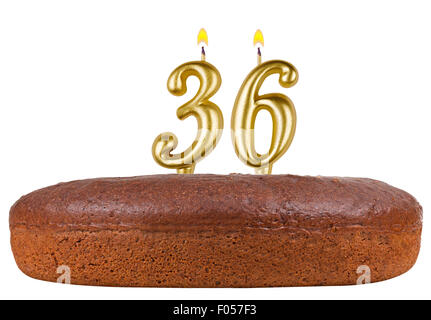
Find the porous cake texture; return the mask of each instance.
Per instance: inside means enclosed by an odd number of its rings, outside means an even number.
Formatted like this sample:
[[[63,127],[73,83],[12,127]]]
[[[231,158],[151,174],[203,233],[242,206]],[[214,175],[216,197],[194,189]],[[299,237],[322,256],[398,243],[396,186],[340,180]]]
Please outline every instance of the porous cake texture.
[[[402,274],[413,266],[419,253],[422,224],[422,209],[418,202],[408,193],[376,180],[357,178],[319,177],[284,175],[179,175],[175,174],[119,178],[99,178],[62,183],[32,192],[18,200],[10,209],[10,225],[12,249],[18,266],[28,276],[38,279],[59,282],[67,279],[73,284],[116,286],[171,287],[259,287],[344,285],[385,280]]]

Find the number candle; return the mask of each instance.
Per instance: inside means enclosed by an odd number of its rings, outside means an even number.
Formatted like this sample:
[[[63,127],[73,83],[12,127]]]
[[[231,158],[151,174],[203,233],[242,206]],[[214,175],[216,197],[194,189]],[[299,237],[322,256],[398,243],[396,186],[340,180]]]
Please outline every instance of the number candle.
[[[261,50],[258,46],[258,66],[253,69],[247,76],[242,85],[237,96],[234,106],[231,119],[232,139],[235,151],[240,160],[249,166],[254,167],[257,174],[271,174],[273,163],[277,161],[288,149],[294,137],[296,125],[296,112],[292,101],[285,95],[278,93],[274,93],[259,95],[259,90],[267,77],[273,74],[280,74],[279,82],[282,87],[289,88],[296,84],[298,77],[297,69],[291,64],[285,61],[279,60],[273,60],[262,63],[261,59]],[[272,138],[268,153],[263,154],[257,153],[255,149],[254,134],[255,122],[258,112],[262,110],[266,110],[270,113],[273,123]],[[263,36],[260,30],[255,33],[254,43],[264,46]]]
[[[181,121],[190,116],[196,117],[198,125],[198,132],[194,142],[182,153],[172,154],[172,151],[177,147],[178,141],[176,135],[170,132],[163,133],[156,137],[152,147],[152,153],[155,160],[159,165],[168,168],[176,169],[178,173],[185,174],[189,174],[193,173],[197,162],[201,160],[213,150],[218,142],[221,136],[223,128],[223,118],[222,113],[218,106],[209,100],[218,90],[221,85],[221,77],[219,71],[211,64],[205,61],[206,57],[204,48],[202,45],[201,57],[201,61],[194,61],[183,64],[176,68],[171,74],[168,79],[167,85],[169,92],[177,96],[183,96],[187,91],[186,81],[189,76],[194,76],[198,78],[200,82],[200,87],[194,97],[189,101],[177,109],[177,116]],[[204,29],[201,29],[198,36],[198,45],[208,44],[207,35]]]

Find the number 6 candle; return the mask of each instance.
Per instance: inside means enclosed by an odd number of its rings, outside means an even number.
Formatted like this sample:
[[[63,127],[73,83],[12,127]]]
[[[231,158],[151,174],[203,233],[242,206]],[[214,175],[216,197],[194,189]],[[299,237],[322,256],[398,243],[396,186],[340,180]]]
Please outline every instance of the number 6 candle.
[[[196,117],[198,124],[198,133],[193,143],[184,152],[176,154],[171,153],[177,146],[178,140],[175,134],[168,132],[163,133],[156,137],[152,147],[152,153],[155,160],[159,165],[168,168],[176,169],[177,173],[186,174],[190,174],[194,172],[196,163],[211,152],[215,147],[221,137],[223,126],[223,118],[222,113],[218,106],[209,100],[218,90],[221,85],[221,76],[217,69],[211,64],[205,61],[206,57],[204,48],[202,45],[201,61],[194,61],[183,64],[176,68],[171,74],[168,79],[167,85],[168,89],[173,95],[180,96],[184,95],[187,90],[186,83],[188,76],[194,76],[198,78],[200,82],[200,87],[194,97],[189,101],[177,109],[177,115],[180,120],[183,120],[190,116]],[[198,45],[204,43],[208,45],[208,38],[205,30],[201,29],[198,35]]]
[[[271,174],[273,163],[277,161],[288,149],[293,139],[296,126],[296,114],[294,106],[292,102],[287,96],[278,93],[274,93],[259,95],[259,90],[267,77],[277,73],[280,75],[279,82],[282,87],[289,88],[296,84],[298,77],[297,69],[291,64],[285,61],[277,60],[262,62],[260,47],[258,47],[258,66],[253,69],[248,75],[241,86],[234,105],[231,121],[232,137],[235,151],[240,160],[249,166],[254,167],[257,174]],[[266,110],[270,113],[273,123],[272,138],[269,150],[266,154],[258,154],[255,149],[254,134],[255,121],[258,112],[262,110]],[[263,48],[264,40],[261,31],[257,29],[254,39],[254,44],[260,44]]]

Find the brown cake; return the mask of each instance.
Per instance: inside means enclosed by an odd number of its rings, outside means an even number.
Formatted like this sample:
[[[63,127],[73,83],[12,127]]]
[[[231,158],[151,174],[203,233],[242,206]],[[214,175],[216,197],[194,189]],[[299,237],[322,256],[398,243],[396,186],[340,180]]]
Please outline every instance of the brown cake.
[[[71,283],[90,285],[164,287],[247,287],[337,285],[356,284],[363,273],[373,282],[389,279],[405,272],[414,265],[419,251],[422,225],[422,208],[410,194],[379,181],[358,178],[308,177],[285,175],[180,175],[175,174],[120,178],[106,178],[83,180],[57,184],[28,194],[14,204],[10,212],[10,225],[12,249],[18,266],[26,274],[37,279],[56,281],[64,268],[69,268]]]

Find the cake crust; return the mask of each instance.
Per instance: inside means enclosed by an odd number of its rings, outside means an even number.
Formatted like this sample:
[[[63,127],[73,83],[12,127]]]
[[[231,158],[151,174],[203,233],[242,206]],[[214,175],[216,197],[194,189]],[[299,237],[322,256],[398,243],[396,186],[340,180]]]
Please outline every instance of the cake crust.
[[[12,206],[10,213],[11,244],[18,267],[29,276],[43,280],[58,281],[58,266],[69,266],[72,283],[88,285],[174,287],[252,287],[275,286],[338,285],[356,284],[360,275],[356,272],[361,265],[370,268],[370,282],[385,280],[404,273],[413,266],[419,253],[422,224],[422,208],[410,194],[379,181],[359,178],[317,177],[286,175],[158,175],[122,178],[99,178],[62,183],[35,191],[23,197]]]

